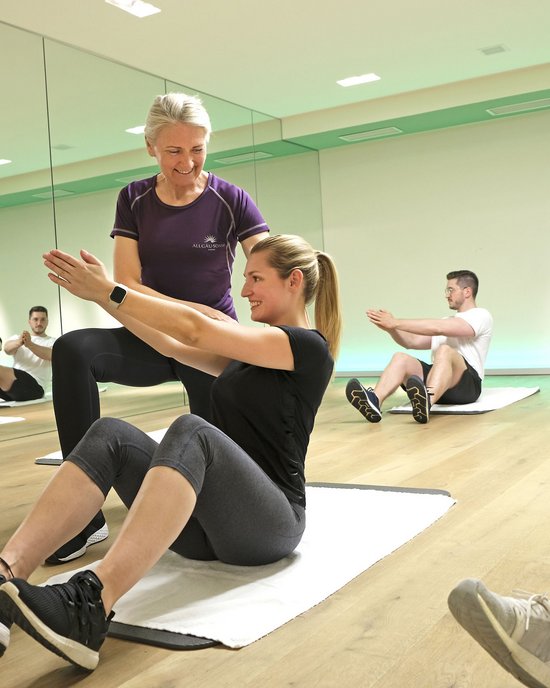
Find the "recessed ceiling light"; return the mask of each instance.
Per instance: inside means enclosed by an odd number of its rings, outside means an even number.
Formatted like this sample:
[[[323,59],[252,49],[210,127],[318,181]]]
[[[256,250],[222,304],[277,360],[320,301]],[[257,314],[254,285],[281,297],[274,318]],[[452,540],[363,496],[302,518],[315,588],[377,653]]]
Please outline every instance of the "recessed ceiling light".
[[[161,10],[153,5],[142,0],[104,0],[108,3],[137,17],[142,18],[161,12]]]
[[[356,142],[375,138],[379,138],[403,133],[403,130],[396,127],[385,127],[387,128],[382,128],[353,133],[340,136],[338,138],[348,142]]]
[[[7,159],[0,159],[0,165],[4,165],[12,163],[12,161]]]
[[[490,114],[494,116],[509,114],[514,114],[550,107],[550,98],[544,98],[531,101],[522,102],[509,105],[499,106],[485,110]]]
[[[373,73],[370,73],[359,76],[350,77],[337,81],[337,85],[338,84],[344,87],[347,87],[375,81],[380,80],[381,77]]]
[[[142,134],[144,133],[145,125],[142,125],[134,127],[124,130],[128,133],[137,135]]]
[[[247,153],[239,154],[218,159],[215,159],[215,161],[223,164],[232,164],[236,163],[252,161],[269,158],[273,157],[272,154],[260,151]]]

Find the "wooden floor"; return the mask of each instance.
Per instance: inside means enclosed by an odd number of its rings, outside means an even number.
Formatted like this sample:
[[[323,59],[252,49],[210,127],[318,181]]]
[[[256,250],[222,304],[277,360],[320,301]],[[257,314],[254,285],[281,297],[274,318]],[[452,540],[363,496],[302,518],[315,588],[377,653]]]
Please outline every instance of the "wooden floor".
[[[219,647],[196,651],[176,652],[110,639],[104,643],[98,668],[90,675],[83,674],[40,646],[15,627],[10,647],[0,662],[1,688],[69,687],[81,682],[88,688],[262,687],[336,688],[510,688],[520,685],[488,657],[453,620],[446,606],[447,595],[456,582],[469,576],[482,578],[494,589],[506,595],[516,588],[540,592],[550,589],[550,461],[548,456],[550,408],[550,377],[489,377],[487,386],[540,386],[541,393],[498,411],[475,416],[434,416],[428,426],[420,426],[407,416],[386,414],[379,425],[368,425],[344,398],[345,379],[332,382],[320,411],[310,447],[307,469],[308,480],[438,488],[448,490],[458,502],[441,520],[316,607],[256,643],[237,651]],[[58,449],[51,403],[0,410],[0,416],[25,416],[25,421],[0,426],[1,514],[0,543],[7,539],[56,467],[35,466],[34,457]],[[123,417],[147,431],[164,427],[182,411],[179,386],[167,385],[145,390],[112,386],[101,395],[103,414]],[[105,512],[113,534],[118,528],[125,512],[115,496],[108,499]],[[100,558],[113,538],[92,548],[78,565]],[[62,569],[41,567],[31,580],[41,582]],[[399,394],[386,407],[406,400]],[[379,523],[363,523],[365,532]]]

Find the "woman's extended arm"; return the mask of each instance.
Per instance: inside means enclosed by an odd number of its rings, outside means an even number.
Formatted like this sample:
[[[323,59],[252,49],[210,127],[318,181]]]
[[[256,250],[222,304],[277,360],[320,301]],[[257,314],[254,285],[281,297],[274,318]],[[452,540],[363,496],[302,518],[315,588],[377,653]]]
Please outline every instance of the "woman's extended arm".
[[[122,305],[118,308],[110,301],[109,296],[115,284],[107,275],[103,264],[91,254],[81,250],[81,260],[56,249],[44,255],[44,264],[53,272],[48,275],[52,281],[78,297],[95,302],[138,335],[148,337],[145,341],[163,352],[169,350],[174,351],[175,344],[161,337],[153,343],[156,336],[151,330],[171,338],[183,346],[175,356],[173,352],[168,355],[196,367],[189,357],[193,355],[189,348],[199,351],[209,362],[211,375],[213,368],[221,372],[229,360],[237,360],[264,367],[286,370],[294,370],[294,359],[287,335],[278,328],[254,328],[212,319],[187,306],[180,302],[162,299],[130,289]],[[140,326],[149,328],[138,333]],[[205,358],[200,368],[204,370]]]

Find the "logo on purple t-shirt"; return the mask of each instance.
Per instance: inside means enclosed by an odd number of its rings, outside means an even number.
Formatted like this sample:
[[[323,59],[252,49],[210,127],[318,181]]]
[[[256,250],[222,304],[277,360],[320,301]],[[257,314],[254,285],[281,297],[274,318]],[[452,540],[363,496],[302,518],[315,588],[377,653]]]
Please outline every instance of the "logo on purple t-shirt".
[[[225,242],[218,242],[216,236],[210,234],[206,236],[203,243],[193,243],[192,246],[195,249],[205,249],[209,251],[213,251],[219,248],[225,248]]]

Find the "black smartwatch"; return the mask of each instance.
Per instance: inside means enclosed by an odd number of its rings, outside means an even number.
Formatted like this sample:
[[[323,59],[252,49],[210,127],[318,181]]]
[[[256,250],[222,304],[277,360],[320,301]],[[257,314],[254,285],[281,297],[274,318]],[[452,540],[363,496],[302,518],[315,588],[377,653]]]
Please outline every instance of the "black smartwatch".
[[[128,289],[121,284],[117,284],[110,293],[109,298],[112,303],[118,308],[124,301],[128,293]]]

